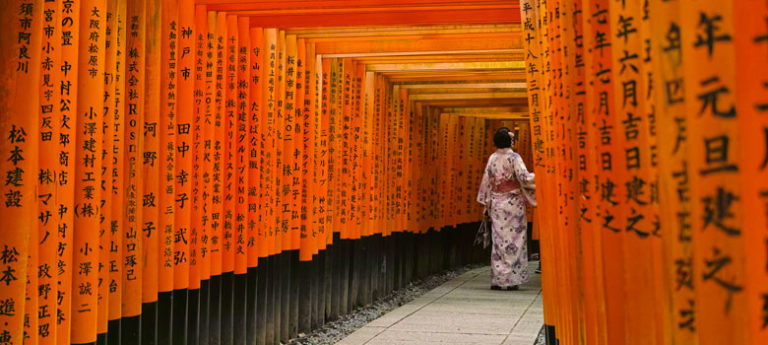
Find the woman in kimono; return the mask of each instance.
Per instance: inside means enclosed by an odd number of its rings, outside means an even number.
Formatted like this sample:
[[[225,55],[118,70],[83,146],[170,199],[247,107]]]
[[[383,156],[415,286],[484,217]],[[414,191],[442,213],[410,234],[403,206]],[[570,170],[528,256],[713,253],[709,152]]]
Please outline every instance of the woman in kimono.
[[[535,207],[535,193],[534,174],[528,171],[520,155],[511,149],[514,133],[503,127],[496,132],[494,139],[494,144],[498,149],[489,158],[478,194],[477,201],[485,206],[489,213],[492,225],[492,249],[491,260],[492,278],[491,289],[498,290],[515,290],[529,279],[527,245],[527,222],[525,208],[527,203]]]

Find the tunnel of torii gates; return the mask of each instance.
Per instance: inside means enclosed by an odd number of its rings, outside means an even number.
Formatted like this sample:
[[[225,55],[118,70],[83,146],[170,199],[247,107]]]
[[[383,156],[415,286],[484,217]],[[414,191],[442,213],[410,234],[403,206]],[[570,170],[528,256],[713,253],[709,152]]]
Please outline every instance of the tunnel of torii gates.
[[[433,272],[488,259],[487,253],[471,244],[483,209],[474,200],[494,130],[503,124],[519,133],[516,148],[537,176],[539,206],[531,218],[542,242],[544,315],[549,344],[768,344],[768,3],[763,0],[548,0],[493,1],[419,0],[262,1],[258,0],[2,0],[0,8],[0,344],[276,344],[318,327]]]

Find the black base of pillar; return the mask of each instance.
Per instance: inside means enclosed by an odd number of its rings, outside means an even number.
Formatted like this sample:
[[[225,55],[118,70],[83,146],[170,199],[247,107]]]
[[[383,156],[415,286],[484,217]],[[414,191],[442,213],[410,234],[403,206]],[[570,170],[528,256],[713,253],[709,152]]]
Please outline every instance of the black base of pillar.
[[[373,235],[354,240],[340,238],[338,232],[333,235],[333,244],[314,256],[312,261],[299,262],[299,252],[295,250],[259,259],[259,267],[249,268],[245,274],[224,273],[201,281],[199,289],[184,289],[159,293],[157,302],[142,304],[142,315],[109,321],[107,333],[97,335],[96,345],[267,345],[284,343],[302,333],[306,334],[349,313],[356,308],[369,305],[414,281],[442,271],[473,263],[488,263],[491,250],[471,245],[478,223],[469,223],[437,230],[431,229],[425,233],[397,232],[387,236]],[[558,345],[554,326],[544,326],[548,345]]]
[[[555,328],[554,326],[546,325],[545,326],[545,335],[546,345],[559,345],[559,342],[556,337]]]
[[[173,292],[170,291],[158,293],[157,310],[156,338],[157,344],[172,344],[173,316]]]
[[[187,345],[199,345],[200,321],[200,289],[189,289],[187,293],[188,314],[187,315]]]
[[[199,331],[197,332],[198,340],[198,345],[209,345],[209,338],[211,323],[211,316],[210,286],[211,284],[209,279],[201,281],[199,292],[199,316],[198,323]]]
[[[141,326],[142,316],[137,316],[133,317],[121,318],[121,338],[120,345],[141,345]]]
[[[172,303],[173,307],[172,316],[172,343],[175,345],[187,345],[188,319],[187,313],[188,311],[188,290],[186,289],[173,290],[172,297],[173,301]]]
[[[233,310],[232,327],[233,333],[232,337],[233,341],[233,345],[239,345],[254,344],[247,342],[248,334],[248,323],[251,315],[255,314],[255,309],[252,313],[248,307],[253,301],[253,296],[249,295],[249,290],[256,291],[255,285],[249,287],[248,282],[248,273],[243,274],[235,274],[233,281]]]
[[[220,345],[233,345],[234,339],[234,272],[226,272],[221,275],[220,308],[221,312],[220,317]]]
[[[142,303],[141,326],[141,345],[157,345],[157,320],[158,322],[157,313],[157,302],[150,303]]]
[[[106,343],[110,345],[121,345],[121,319],[117,319],[108,321],[108,329]]]

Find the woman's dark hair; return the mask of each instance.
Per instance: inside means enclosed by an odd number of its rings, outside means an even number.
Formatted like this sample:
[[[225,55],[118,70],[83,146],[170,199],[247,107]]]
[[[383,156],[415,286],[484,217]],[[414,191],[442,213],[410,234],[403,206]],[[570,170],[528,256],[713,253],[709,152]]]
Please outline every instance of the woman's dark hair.
[[[509,135],[509,128],[503,127],[496,131],[493,139],[494,143],[497,148],[507,148],[511,147],[511,138]]]

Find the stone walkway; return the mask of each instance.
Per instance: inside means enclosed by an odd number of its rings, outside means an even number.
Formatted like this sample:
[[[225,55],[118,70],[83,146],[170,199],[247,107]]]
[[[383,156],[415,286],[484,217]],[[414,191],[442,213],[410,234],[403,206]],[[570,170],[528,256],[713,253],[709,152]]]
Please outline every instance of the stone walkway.
[[[522,286],[519,291],[490,291],[490,267],[483,267],[468,272],[438,287],[409,303],[384,315],[361,328],[338,343],[351,345],[400,344],[480,344],[533,345],[543,324],[543,314],[540,275],[534,274],[530,282]],[[536,263],[531,263],[531,273],[536,267]]]

